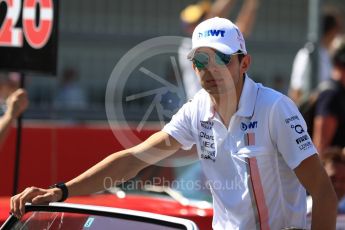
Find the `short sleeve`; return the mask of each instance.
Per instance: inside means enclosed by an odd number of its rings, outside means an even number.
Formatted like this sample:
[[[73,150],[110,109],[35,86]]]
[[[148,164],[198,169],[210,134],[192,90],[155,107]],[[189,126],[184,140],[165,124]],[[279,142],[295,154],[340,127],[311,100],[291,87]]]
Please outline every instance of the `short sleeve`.
[[[332,115],[337,116],[335,115],[339,114],[338,110],[340,107],[338,103],[337,95],[335,91],[333,90],[326,90],[320,94],[316,103],[316,106],[315,115],[325,116]]]
[[[309,53],[307,49],[303,48],[304,49],[299,50],[295,58],[293,63],[291,77],[290,84],[290,88],[294,89],[295,90],[303,90],[303,89],[306,85],[306,79],[309,75],[310,71],[309,57]]]
[[[302,116],[295,105],[290,99],[285,96],[283,96],[275,102],[272,107],[269,117],[271,138],[273,142],[276,146],[279,153],[281,153],[288,166],[292,169],[296,168],[303,160],[316,153],[318,153],[307,131],[307,127],[305,122]]]
[[[191,119],[192,121],[192,116],[191,112],[192,102],[187,102],[187,103],[183,105],[181,109],[173,116],[170,122],[163,127],[162,131],[166,132],[167,133],[174,138],[182,145],[182,149],[187,150],[192,148],[193,144],[195,144],[194,138],[192,132],[192,126]]]

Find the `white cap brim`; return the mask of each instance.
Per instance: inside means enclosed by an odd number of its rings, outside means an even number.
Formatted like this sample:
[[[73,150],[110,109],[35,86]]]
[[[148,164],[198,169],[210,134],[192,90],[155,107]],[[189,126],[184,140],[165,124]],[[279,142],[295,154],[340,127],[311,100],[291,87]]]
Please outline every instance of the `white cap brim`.
[[[206,43],[204,44],[200,44],[192,49],[187,55],[187,59],[191,60],[194,56],[195,52],[198,48],[204,47],[208,48],[212,48],[218,51],[229,55],[237,52],[239,50],[233,50],[228,46],[221,43]]]

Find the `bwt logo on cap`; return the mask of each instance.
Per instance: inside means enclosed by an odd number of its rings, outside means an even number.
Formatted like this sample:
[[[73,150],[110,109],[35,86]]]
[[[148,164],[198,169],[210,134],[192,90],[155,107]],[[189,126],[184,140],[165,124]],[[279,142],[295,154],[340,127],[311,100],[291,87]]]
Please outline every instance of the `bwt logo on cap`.
[[[226,30],[207,30],[203,32],[199,32],[198,35],[199,38],[203,38],[211,36],[217,36],[221,35],[219,36],[224,37],[225,31]]]

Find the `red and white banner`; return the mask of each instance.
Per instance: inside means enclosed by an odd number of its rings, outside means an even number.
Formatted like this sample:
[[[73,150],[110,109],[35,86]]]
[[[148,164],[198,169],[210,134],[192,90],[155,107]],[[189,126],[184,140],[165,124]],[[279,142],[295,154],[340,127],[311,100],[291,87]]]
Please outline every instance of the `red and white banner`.
[[[2,6],[1,14],[5,15],[2,23],[0,26],[0,69],[16,71],[29,71],[48,72],[52,73],[56,71],[57,27],[57,0],[0,0],[0,6]],[[43,66],[42,62],[48,64]],[[6,6],[5,11],[3,6]]]

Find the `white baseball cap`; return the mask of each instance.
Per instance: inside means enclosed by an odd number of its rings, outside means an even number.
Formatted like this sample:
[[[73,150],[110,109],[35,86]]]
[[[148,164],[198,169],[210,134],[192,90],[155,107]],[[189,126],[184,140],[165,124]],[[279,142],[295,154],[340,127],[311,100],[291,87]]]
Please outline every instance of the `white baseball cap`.
[[[208,19],[200,23],[194,30],[192,37],[192,50],[188,53],[187,58],[192,59],[196,50],[201,47],[207,47],[215,49],[225,54],[229,55],[240,51],[244,54],[247,54],[245,43],[243,36],[238,27],[229,20],[224,18],[214,17],[215,18]]]

